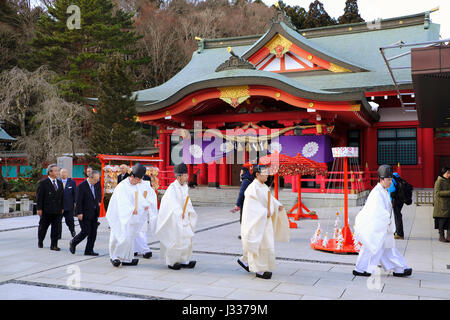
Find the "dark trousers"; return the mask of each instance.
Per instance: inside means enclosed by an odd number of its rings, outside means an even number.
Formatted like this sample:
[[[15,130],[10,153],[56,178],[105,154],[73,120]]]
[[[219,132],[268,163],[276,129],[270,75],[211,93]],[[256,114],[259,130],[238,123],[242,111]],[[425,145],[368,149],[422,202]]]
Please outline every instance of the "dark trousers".
[[[71,233],[75,230],[74,218],[73,211],[68,211],[64,210],[63,214],[65,222],[68,228]],[[59,238],[61,238],[62,228],[62,218],[61,221],[61,227],[59,235]]]
[[[401,202],[400,202],[393,200],[392,204],[393,206],[394,217],[395,219],[396,231],[395,233],[399,236],[404,237],[403,223],[402,218],[401,210],[404,204]]]
[[[56,248],[58,240],[61,226],[61,220],[62,214],[48,214],[42,213],[39,223],[38,232],[38,242],[41,243],[44,241],[48,228],[51,224],[51,231],[50,235],[51,239],[51,246]]]
[[[242,222],[242,213],[243,209],[241,206],[240,211],[240,225]]]
[[[96,239],[97,234],[98,222],[97,224],[98,220],[97,218],[95,219],[84,219],[80,221],[79,221],[81,229],[81,232],[76,235],[72,240],[72,244],[76,246],[77,245],[87,237],[87,243],[85,249],[85,254],[92,253],[94,248],[94,244]]]

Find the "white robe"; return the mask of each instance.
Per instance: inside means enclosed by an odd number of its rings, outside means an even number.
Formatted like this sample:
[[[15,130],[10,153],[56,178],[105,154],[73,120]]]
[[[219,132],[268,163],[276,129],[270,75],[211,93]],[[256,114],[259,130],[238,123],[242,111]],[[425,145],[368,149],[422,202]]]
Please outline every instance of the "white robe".
[[[110,258],[113,260],[118,259],[123,262],[131,262],[134,256],[134,252],[133,247],[134,241],[146,220],[146,213],[144,208],[151,205],[149,201],[143,197],[144,192],[147,188],[146,184],[141,182],[135,185],[131,184],[129,178],[127,178],[115,188],[109,203],[106,218],[111,228],[109,247]],[[136,192],[138,193],[137,208],[135,198]],[[135,208],[138,214],[132,215]]]
[[[154,190],[151,186],[149,181],[142,181],[146,188],[144,189],[147,191],[147,195],[146,199],[149,201],[150,205],[149,210],[143,213],[146,217],[146,221],[144,223],[142,228],[138,234],[135,240],[134,245],[134,252],[137,252],[139,254],[143,254],[147,253],[151,251],[148,245],[148,233],[154,234],[154,227],[156,227],[156,221],[158,212],[156,195]]]
[[[395,229],[395,223],[392,211],[392,206],[388,192],[379,182],[370,193],[366,202],[363,208],[358,214],[355,219],[355,237],[362,245],[356,264],[356,271],[373,273],[380,263],[386,271],[393,270],[396,272],[401,273],[407,266],[404,258],[395,246],[395,241],[394,237]]]
[[[176,263],[188,263],[192,253],[192,240],[197,220],[197,215],[189,198],[185,211],[184,220],[182,217],[183,210],[188,196],[188,184],[182,185],[176,180],[170,184],[161,200],[155,234],[160,241],[160,258],[165,260],[166,265],[173,265]]]
[[[270,190],[266,184],[262,183],[255,179],[248,187],[245,192],[245,198],[243,206],[241,229],[241,236],[243,248],[243,256],[240,260],[249,265],[250,272],[263,272],[270,271],[275,269],[275,261],[274,240],[288,242],[290,237],[289,223],[285,209],[279,211],[279,207],[283,205],[270,194],[270,218],[267,217],[268,213],[268,194]]]

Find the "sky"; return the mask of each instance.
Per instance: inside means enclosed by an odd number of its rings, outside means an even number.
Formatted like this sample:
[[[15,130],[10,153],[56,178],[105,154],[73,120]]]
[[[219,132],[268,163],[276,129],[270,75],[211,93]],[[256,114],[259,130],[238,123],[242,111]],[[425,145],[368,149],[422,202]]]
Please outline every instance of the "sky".
[[[384,19],[420,13],[439,7],[439,10],[431,14],[431,21],[441,25],[440,33],[442,39],[446,39],[450,38],[450,0],[426,0],[428,1],[418,0],[358,0],[358,6],[361,17],[367,21],[372,21],[379,18]],[[330,16],[337,18],[342,15],[345,5],[346,0],[319,0],[324,4],[324,8]],[[284,3],[291,6],[298,5],[304,7],[307,11],[312,0],[283,0]],[[271,5],[278,1],[275,0],[262,0],[267,5]]]

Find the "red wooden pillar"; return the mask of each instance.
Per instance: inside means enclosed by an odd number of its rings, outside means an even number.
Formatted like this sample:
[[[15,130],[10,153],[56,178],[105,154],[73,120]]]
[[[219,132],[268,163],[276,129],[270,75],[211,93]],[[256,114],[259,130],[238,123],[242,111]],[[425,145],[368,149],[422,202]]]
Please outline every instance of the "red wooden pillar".
[[[208,165],[205,163],[201,163],[203,164],[199,164],[200,171],[199,173],[198,180],[199,178],[198,184],[201,185],[207,185],[208,183]]]
[[[160,185],[166,187],[164,186],[168,186],[168,182],[166,178],[167,176],[165,172],[167,169],[167,164],[169,163],[168,152],[168,134],[164,131],[166,130],[161,129],[160,131],[159,129],[159,153],[160,157],[162,160],[159,164],[160,175],[161,177],[161,181]]]
[[[219,168],[219,181],[220,185],[228,185],[230,184],[228,180],[228,167],[230,167],[226,164],[226,160],[225,157],[224,157],[221,164],[218,164]]]
[[[189,182],[193,182],[193,164],[187,164],[188,172],[188,178],[189,176],[188,180]]]
[[[218,187],[219,185],[219,177],[218,166],[215,161],[208,164],[208,186],[211,187]]]
[[[377,129],[372,127],[368,127],[364,129],[364,142],[362,147],[363,151],[364,151],[363,156],[364,161],[368,164],[369,168],[377,168]]]
[[[278,195],[279,191],[279,178],[278,174],[275,174],[274,177],[274,183],[275,193],[274,195],[277,200],[279,199]]]
[[[422,128],[423,143],[422,146],[423,163],[422,167],[423,177],[423,188],[434,188],[434,164],[435,166],[434,157],[435,152],[434,147],[434,135],[433,128]]]

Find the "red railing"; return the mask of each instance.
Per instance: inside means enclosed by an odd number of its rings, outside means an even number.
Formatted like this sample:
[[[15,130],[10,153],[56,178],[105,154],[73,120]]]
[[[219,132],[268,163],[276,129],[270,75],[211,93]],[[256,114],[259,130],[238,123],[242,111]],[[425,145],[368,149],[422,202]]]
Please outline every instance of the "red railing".
[[[334,171],[326,173],[326,176],[322,175],[318,175],[310,178],[302,177],[301,181],[306,182],[302,187],[302,192],[309,193],[344,193],[344,171]],[[366,190],[371,190],[377,183],[377,171],[369,171],[352,171],[348,172],[348,189],[350,194],[357,193]],[[297,192],[297,186],[295,177],[285,177],[285,183],[292,183],[292,192]],[[306,186],[307,182],[313,182],[315,186]]]

